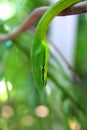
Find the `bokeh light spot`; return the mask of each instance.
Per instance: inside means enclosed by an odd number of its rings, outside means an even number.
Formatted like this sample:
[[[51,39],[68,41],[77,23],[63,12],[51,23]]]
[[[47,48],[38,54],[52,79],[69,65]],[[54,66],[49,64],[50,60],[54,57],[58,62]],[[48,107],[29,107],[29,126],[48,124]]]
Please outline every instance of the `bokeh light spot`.
[[[22,123],[23,125],[29,127],[27,126],[32,126],[34,124],[34,120],[32,116],[28,115],[24,116],[22,119]]]
[[[3,79],[1,82],[0,80],[0,100],[2,101],[6,101],[8,99],[8,95],[7,90],[8,88],[9,93],[11,91],[13,87],[11,83],[8,81],[7,80],[7,84]]]
[[[81,130],[81,127],[79,123],[75,121],[71,120],[70,119],[69,123],[71,130]]]
[[[41,118],[45,118],[49,113],[49,111],[48,107],[41,105],[42,106],[37,106],[35,110],[35,114],[39,117]]]
[[[6,90],[6,84],[4,80],[3,80],[1,81],[0,82],[0,93],[4,93]],[[7,82],[8,90],[11,91],[12,89],[12,85],[8,80]]]
[[[0,18],[6,20],[10,18],[11,16],[12,18],[12,16],[15,12],[14,6],[9,2],[1,2],[0,5]]]
[[[2,117],[7,118],[11,117],[14,113],[14,111],[12,107],[8,105],[6,105],[2,107],[1,112]]]

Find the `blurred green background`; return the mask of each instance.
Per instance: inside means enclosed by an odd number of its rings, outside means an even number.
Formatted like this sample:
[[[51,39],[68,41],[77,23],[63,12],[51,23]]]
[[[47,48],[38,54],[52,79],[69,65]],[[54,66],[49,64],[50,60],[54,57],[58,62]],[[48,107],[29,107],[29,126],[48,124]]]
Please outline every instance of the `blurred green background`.
[[[87,130],[87,92],[84,92],[83,88],[76,83],[73,76],[70,78],[68,74],[65,71],[62,65],[51,49],[50,48],[49,54],[48,78],[47,86],[43,91],[39,92],[36,86],[32,77],[31,68],[31,64],[30,53],[34,32],[31,28],[19,36],[12,40],[7,41],[0,45],[0,130]],[[0,34],[9,32],[16,26],[21,24],[24,19],[31,13],[34,8],[41,6],[48,5],[50,4],[49,0],[24,0],[26,1],[20,0],[0,0]],[[86,82],[87,76],[87,44],[86,46],[87,38],[86,34],[87,32],[87,18],[86,14],[79,15],[77,36],[74,61],[75,70],[80,76],[83,82],[87,85],[87,80]],[[37,26],[35,22],[34,27]]]

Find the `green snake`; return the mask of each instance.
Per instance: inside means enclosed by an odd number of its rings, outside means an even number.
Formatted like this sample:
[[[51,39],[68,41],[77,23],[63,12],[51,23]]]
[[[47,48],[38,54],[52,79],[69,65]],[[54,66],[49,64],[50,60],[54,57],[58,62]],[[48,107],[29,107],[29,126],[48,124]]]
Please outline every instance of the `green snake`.
[[[31,51],[31,57],[32,67],[32,71],[35,82],[37,86],[40,90],[46,85],[47,80],[47,76],[48,62],[48,48],[46,40],[46,34],[48,27],[50,23],[57,14],[59,14],[59,13],[73,4],[74,4],[81,1],[82,0],[58,0],[58,1],[49,7],[49,8],[42,17],[39,22],[37,26],[33,41]]]

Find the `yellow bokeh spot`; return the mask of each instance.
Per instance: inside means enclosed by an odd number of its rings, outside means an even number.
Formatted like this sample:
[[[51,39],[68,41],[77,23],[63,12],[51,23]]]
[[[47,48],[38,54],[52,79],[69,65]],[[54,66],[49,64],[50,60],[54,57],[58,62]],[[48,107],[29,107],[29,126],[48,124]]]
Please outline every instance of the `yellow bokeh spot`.
[[[29,115],[25,115],[22,119],[22,121],[21,122],[23,126],[29,127],[33,125],[34,124],[34,120],[32,116]]]
[[[69,123],[71,130],[81,130],[81,126],[80,125],[78,122],[73,120],[69,120]]]

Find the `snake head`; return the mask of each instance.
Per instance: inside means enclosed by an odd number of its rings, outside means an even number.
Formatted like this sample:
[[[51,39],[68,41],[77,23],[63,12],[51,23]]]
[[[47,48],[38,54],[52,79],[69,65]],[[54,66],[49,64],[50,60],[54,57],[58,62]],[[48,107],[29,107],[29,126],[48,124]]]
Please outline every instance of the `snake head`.
[[[35,43],[32,45],[32,51],[31,55],[32,61],[31,59],[32,63],[32,66],[33,76],[36,84],[39,89],[41,89],[45,87],[47,82],[47,68],[48,64],[47,66],[48,62],[48,55],[47,57],[48,53],[48,50],[46,44],[44,44],[44,42],[40,40],[35,39],[33,42]]]

